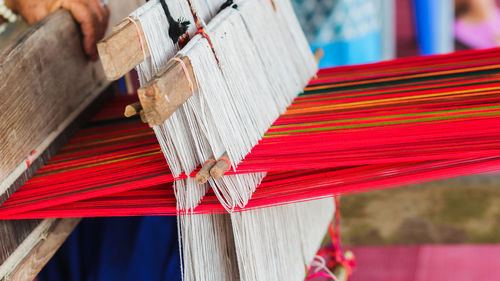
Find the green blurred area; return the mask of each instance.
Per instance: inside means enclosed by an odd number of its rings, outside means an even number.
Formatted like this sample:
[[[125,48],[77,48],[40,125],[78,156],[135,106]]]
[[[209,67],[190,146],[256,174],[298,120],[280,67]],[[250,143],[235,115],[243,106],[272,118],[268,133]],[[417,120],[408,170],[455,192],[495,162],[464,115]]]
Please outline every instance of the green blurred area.
[[[344,245],[400,245],[425,244],[500,243],[500,175],[491,174],[471,176],[409,186],[342,196],[341,201],[341,212],[342,218],[341,225],[342,237]]]

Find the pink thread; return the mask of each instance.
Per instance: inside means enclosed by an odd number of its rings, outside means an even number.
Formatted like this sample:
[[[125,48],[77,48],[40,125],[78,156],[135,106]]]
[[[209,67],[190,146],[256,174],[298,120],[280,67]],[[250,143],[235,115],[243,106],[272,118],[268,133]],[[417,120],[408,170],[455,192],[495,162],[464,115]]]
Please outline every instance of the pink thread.
[[[337,281],[339,281],[337,277],[330,271],[326,265],[326,261],[325,260],[322,256],[318,255],[317,254],[309,266],[308,267],[305,263],[306,269],[306,277],[307,275],[306,281],[309,280],[313,279],[315,277],[325,277],[332,280]],[[314,273],[312,274],[308,274],[310,273],[313,266],[316,267]],[[326,272],[321,272],[320,270],[324,270]]]
[[[135,25],[139,40],[141,47],[142,53],[143,51],[143,56],[144,60],[148,59],[145,51],[144,42],[141,33],[141,31],[138,25],[133,17],[130,16],[126,18],[128,19]]]
[[[183,60],[177,57],[174,57],[169,60],[173,60],[179,62],[184,72],[185,76],[188,81],[188,82],[192,95],[194,95],[194,87],[193,83],[189,74],[189,72],[186,65]]]

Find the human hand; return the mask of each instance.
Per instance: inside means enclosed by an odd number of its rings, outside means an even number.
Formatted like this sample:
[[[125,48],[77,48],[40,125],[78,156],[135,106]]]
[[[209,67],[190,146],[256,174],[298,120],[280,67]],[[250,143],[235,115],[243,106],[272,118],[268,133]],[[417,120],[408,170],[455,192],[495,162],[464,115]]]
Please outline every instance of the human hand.
[[[76,20],[80,25],[83,36],[83,47],[86,54],[93,60],[98,60],[98,55],[96,45],[97,41],[103,38],[108,24],[109,16],[110,12],[108,7],[98,0],[6,0],[6,5],[15,12],[20,14],[30,25],[44,18],[53,12],[61,8],[68,9]]]

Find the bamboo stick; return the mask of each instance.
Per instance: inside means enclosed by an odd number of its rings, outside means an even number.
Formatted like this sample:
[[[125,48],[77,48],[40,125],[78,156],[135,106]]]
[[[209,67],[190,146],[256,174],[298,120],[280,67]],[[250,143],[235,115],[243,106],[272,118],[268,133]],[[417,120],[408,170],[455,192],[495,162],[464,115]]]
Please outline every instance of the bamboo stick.
[[[224,153],[222,157],[220,158],[219,159],[210,171],[210,175],[215,179],[220,179],[224,174],[230,170],[231,166],[227,153]]]

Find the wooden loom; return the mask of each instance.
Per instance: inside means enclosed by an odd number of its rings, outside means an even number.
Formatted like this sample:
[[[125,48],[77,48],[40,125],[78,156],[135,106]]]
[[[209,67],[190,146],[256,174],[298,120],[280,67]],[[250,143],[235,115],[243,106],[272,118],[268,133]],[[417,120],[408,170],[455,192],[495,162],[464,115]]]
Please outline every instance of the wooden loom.
[[[29,28],[23,23],[10,26],[0,38],[2,42],[0,50],[0,96],[2,100],[0,107],[3,117],[0,121],[0,151],[2,156],[0,160],[0,205],[26,181],[49,158],[56,152],[88,117],[98,110],[98,106],[104,99],[117,90],[115,86],[109,87],[110,83],[106,80],[100,63],[90,62],[83,53],[78,27],[68,11],[59,11]],[[32,280],[80,221],[79,217],[64,219],[24,220],[20,221],[4,220],[0,221],[0,280]],[[112,13],[111,23],[115,23],[140,5],[143,1],[133,0],[109,2]]]
[[[175,60],[171,60],[163,69],[138,90],[140,103],[131,104],[125,108],[125,116],[131,116],[138,113],[151,127],[161,125],[198,90],[196,77],[191,62],[188,57],[177,56]],[[114,79],[128,72],[131,68],[140,63],[149,56],[149,48],[144,41],[144,32],[139,24],[134,24],[131,20],[123,22],[115,29],[115,33],[99,43],[98,48],[103,61],[103,65],[109,79]],[[210,176],[216,179],[221,178],[231,167],[226,153],[218,160],[213,158],[205,163],[197,174],[196,180],[199,185],[207,182]],[[315,56],[318,62],[323,55],[321,49]],[[216,238],[221,240],[228,239],[225,234]],[[182,233],[186,232],[182,222],[180,228]],[[119,50],[121,45],[127,45],[126,49]],[[229,215],[224,216],[229,220]],[[189,246],[195,248],[197,246]],[[233,256],[232,260],[236,260]]]
[[[137,112],[138,109],[140,109],[140,105],[139,107],[136,103],[134,106],[130,106],[133,108],[132,112]],[[184,79],[186,78],[184,77],[180,77]],[[183,80],[179,80],[177,81],[181,81]],[[128,107],[129,109],[131,108],[129,107]]]
[[[177,57],[182,63],[177,60],[170,60],[166,67],[145,85],[136,91],[141,102],[129,105],[125,108],[124,116],[129,117],[139,114],[144,123],[148,123],[151,127],[160,125],[167,119],[198,90],[196,80],[191,63],[188,57]],[[113,28],[114,32],[99,42],[97,46],[106,77],[111,80],[118,79],[131,70],[150,56],[147,44],[144,40],[144,32],[139,21],[133,23],[128,18]],[[219,160],[219,161],[205,163],[195,178],[200,185],[207,182],[210,176],[217,179],[221,177],[231,168],[227,161]],[[323,49],[317,49],[314,54],[317,64],[324,55]],[[226,153],[220,158],[228,158]],[[188,70],[186,74],[183,66]]]
[[[0,123],[0,129],[10,134],[2,135],[1,151],[7,155],[0,162],[0,178],[2,182],[0,196],[0,205],[19,187],[65,142],[67,138],[96,108],[103,97],[102,92],[110,84],[105,79],[99,64],[88,62],[81,50],[77,27],[68,12],[60,11],[21,34],[20,39],[6,47],[2,53],[0,76],[4,82],[1,95],[7,102],[3,103],[0,108],[8,118]],[[52,219],[29,221],[0,221],[0,234],[3,256],[0,256],[0,278],[19,280],[33,279],[39,271],[78,223],[79,219]],[[164,120],[190,96],[186,95],[178,98],[178,102],[168,104],[155,102],[154,97],[144,104],[146,120]],[[159,77],[153,84],[153,94],[176,86],[179,93],[187,92],[184,80],[175,78],[182,74],[179,64],[173,63],[173,71],[168,71],[167,77]],[[138,1],[131,1],[126,13],[139,5]],[[225,171],[228,167],[225,163],[214,165]],[[167,116],[156,112],[163,112],[163,107],[168,107]],[[55,44],[55,48],[45,48],[48,42]],[[21,77],[25,78],[27,83],[18,83]],[[123,13],[113,13],[117,17],[123,17]],[[134,38],[138,38],[134,27]],[[116,10],[111,2],[111,10]],[[179,83],[169,83],[172,79]],[[122,1],[119,6],[125,8]],[[69,70],[66,65],[73,65]]]

